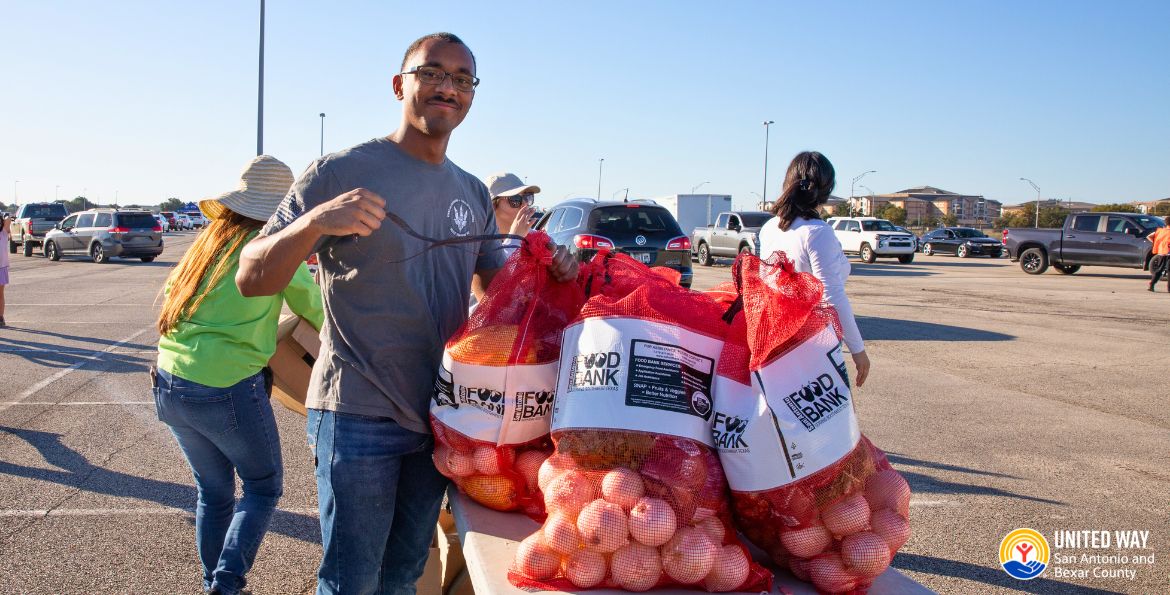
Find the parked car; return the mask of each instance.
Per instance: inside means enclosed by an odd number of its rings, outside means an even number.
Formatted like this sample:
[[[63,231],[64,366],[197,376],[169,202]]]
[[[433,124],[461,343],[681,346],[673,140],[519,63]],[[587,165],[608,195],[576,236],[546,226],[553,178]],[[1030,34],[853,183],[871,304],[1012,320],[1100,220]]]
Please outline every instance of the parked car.
[[[168,211],[163,211],[158,214],[163,216],[167,220],[168,224],[168,230],[175,230],[179,228],[178,223],[175,217],[176,213]]]
[[[963,227],[947,227],[933,230],[923,236],[921,252],[926,255],[937,254],[952,254],[960,258],[984,255],[994,258],[1000,257],[1003,249],[1002,241],[991,238],[978,229]]]
[[[739,254],[750,254],[759,255],[759,232],[761,227],[774,216],[770,213],[761,211],[731,211],[719,213],[714,224],[694,229],[691,241],[693,254],[701,265],[710,266],[714,261],[714,257],[735,257]]]
[[[916,252],[920,249],[921,245],[920,237],[916,234],[908,229],[902,226],[895,226],[896,230],[901,232],[910,234],[913,238],[914,242],[914,248]]]
[[[193,229],[201,229],[209,224],[209,220],[200,213],[188,213],[187,216],[190,221],[191,221]]]
[[[913,234],[898,231],[893,224],[886,220],[873,217],[834,217],[826,220],[833,230],[845,253],[858,253],[864,263],[872,263],[879,257],[896,257],[902,263],[906,264],[913,261],[915,251]]]
[[[163,232],[167,232],[170,231],[170,225],[166,217],[161,214],[154,214],[153,217],[159,224]]]
[[[185,214],[180,213],[176,213],[175,218],[179,230],[188,230],[193,229],[193,224],[190,218]]]
[[[1003,242],[1013,262],[1019,261],[1023,272],[1030,274],[1043,274],[1050,265],[1065,274],[1073,274],[1086,265],[1132,268],[1148,270],[1152,254],[1152,243],[1145,239],[1153,231],[1167,224],[1159,217],[1134,213],[1104,212],[1070,213],[1061,229],[1009,228],[1003,231]]]
[[[690,262],[691,240],[684,235],[670,212],[652,201],[602,201],[582,198],[568,200],[553,207],[534,227],[544,231],[556,242],[566,246],[580,261],[589,261],[599,250],[607,248],[624,253],[649,266],[662,266],[678,271],[680,275],[680,286],[690,287],[693,273]]]
[[[144,262],[150,262],[163,252],[162,228],[150,212],[134,210],[93,209],[69,215],[44,236],[44,253],[51,261],[57,261],[63,256],[74,254],[84,254],[97,263],[107,263],[111,257],[139,258]]]
[[[42,245],[46,233],[53,228],[55,224],[68,216],[68,211],[63,203],[26,203],[17,209],[10,229],[9,252],[15,254],[20,247],[25,257],[33,255],[34,249]]]

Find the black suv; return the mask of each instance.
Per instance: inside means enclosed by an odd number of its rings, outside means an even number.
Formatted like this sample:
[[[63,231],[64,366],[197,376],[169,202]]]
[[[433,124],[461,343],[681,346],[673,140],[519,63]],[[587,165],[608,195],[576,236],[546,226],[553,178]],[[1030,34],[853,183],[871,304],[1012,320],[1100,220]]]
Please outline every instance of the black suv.
[[[583,262],[592,259],[599,250],[607,248],[627,254],[648,266],[663,266],[677,271],[681,274],[680,285],[689,288],[693,279],[690,256],[691,244],[690,238],[683,234],[676,220],[668,210],[651,201],[599,201],[592,199],[579,198],[566,201],[554,206],[534,227],[544,231],[557,243],[564,245]]]

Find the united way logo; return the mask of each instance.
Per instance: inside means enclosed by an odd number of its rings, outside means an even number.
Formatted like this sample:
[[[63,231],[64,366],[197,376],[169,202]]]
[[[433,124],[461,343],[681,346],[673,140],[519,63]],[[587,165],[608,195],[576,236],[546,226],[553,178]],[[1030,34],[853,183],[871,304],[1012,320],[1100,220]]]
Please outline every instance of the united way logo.
[[[1001,542],[999,554],[1001,565],[1006,573],[1014,578],[1021,580],[1030,580],[1040,576],[1047,567],[1049,562],[1049,546],[1045,538],[1038,532],[1029,528],[1020,528],[1009,533]]]
[[[450,204],[447,213],[450,231],[454,236],[462,237],[470,235],[474,226],[474,212],[472,208],[468,203],[461,199],[454,199]]]

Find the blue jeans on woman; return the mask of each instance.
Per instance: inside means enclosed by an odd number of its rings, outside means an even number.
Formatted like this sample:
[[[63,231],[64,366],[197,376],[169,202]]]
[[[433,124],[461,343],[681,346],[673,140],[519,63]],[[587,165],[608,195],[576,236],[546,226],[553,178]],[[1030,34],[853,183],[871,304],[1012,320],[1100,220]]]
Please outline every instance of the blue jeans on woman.
[[[449,481],[436,470],[432,460],[433,438],[403,428],[392,419],[309,409],[307,424],[308,441],[315,454],[323,553],[318,575],[317,595],[351,594],[412,595],[424,568],[433,538],[443,494]]]
[[[175,376],[159,368],[154,393],[158,418],[170,427],[192,470],[198,493],[198,501],[195,513],[196,540],[203,571],[203,591],[231,595],[238,593],[246,584],[245,576],[252,566],[282,492],[283,468],[278,432],[269,398],[270,381],[263,371],[227,388],[210,387]],[[235,473],[241,478],[243,495],[238,504],[235,499]]]

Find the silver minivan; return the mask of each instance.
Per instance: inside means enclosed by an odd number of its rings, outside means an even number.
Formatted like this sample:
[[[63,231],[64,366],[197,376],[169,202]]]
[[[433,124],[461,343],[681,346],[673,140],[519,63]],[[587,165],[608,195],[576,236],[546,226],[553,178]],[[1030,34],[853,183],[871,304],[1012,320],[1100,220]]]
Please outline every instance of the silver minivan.
[[[69,215],[46,234],[44,242],[44,255],[53,261],[57,261],[63,256],[73,254],[84,254],[97,263],[107,263],[111,257],[138,258],[145,262],[150,262],[163,252],[162,228],[150,212],[134,210],[92,209]]]

